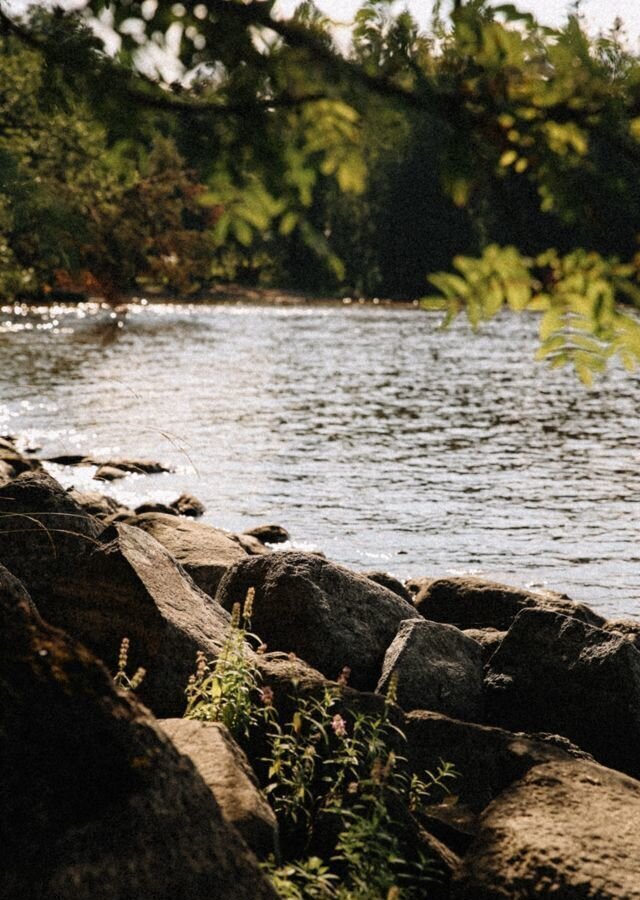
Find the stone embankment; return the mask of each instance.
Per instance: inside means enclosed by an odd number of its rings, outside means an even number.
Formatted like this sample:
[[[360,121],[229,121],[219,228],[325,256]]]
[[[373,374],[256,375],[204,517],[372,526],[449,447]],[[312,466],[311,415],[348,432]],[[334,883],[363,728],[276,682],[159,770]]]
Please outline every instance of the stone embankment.
[[[278,826],[259,788],[252,768],[260,765],[260,747],[246,757],[221,724],[183,721],[186,686],[198,652],[215,661],[230,634],[230,610],[254,588],[252,627],[269,651],[254,658],[277,706],[286,706],[292,692],[319,691],[348,665],[352,676],[340,699],[345,709],[375,713],[391,683],[397,693],[393,722],[406,735],[405,756],[410,772],[434,771],[444,759],[460,773],[447,800],[422,809],[419,836],[440,863],[441,881],[424,895],[459,900],[510,898],[640,898],[640,623],[608,622],[594,611],[559,594],[530,592],[469,578],[416,578],[403,585],[384,573],[355,573],[317,554],[277,548],[289,535],[273,524],[236,535],[194,520],[204,509],[196,499],[185,495],[169,506],[126,509],[102,494],[65,490],[38,461],[4,438],[0,443],[0,755],[3,765],[0,835],[5,861],[0,872],[0,898],[31,900],[114,900],[118,898],[275,898],[258,862],[278,848]],[[147,671],[136,698],[117,689],[110,677],[124,636],[130,639],[130,665]],[[161,471],[156,464],[138,460],[91,460],[118,471]]]

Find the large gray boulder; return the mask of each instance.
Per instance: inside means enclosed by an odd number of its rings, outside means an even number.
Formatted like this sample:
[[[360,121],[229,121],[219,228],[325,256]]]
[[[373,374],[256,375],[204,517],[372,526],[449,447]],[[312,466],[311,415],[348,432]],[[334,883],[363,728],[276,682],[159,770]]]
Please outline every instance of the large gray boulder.
[[[555,611],[567,616],[571,616],[595,626],[601,626],[605,620],[584,604],[577,603],[565,596],[549,591],[533,592],[471,577],[450,577],[431,580],[423,580],[421,587],[418,579],[412,583],[420,587],[414,597],[414,602],[420,614],[427,619],[455,625],[461,629],[492,628],[506,631],[515,617],[523,609],[543,609]]]
[[[40,588],[46,589],[52,577],[64,577],[68,569],[77,567],[81,560],[87,558],[98,544],[103,525],[75,500],[61,485],[45,472],[25,472],[6,484],[0,485],[0,562],[21,579],[35,597]]]
[[[452,900],[535,900],[539,898],[610,900],[637,900],[640,896],[640,783],[619,773],[592,763],[570,760],[536,766],[519,782],[499,796],[482,815],[479,834],[467,852],[460,870],[454,877]]]
[[[486,679],[487,717],[492,723],[514,730],[556,732],[568,738],[593,755],[598,761],[637,777],[640,773],[640,653],[626,636],[587,625],[574,618],[543,610],[524,610],[518,615],[501,644],[491,659]]]
[[[216,598],[228,611],[237,603],[242,603],[250,587],[256,588],[251,628],[271,649],[294,653],[329,678],[337,678],[345,665],[351,668],[351,685],[362,690],[373,690],[379,679],[385,652],[394,637],[401,620],[415,618],[415,611],[411,605],[392,592],[361,576],[312,553],[286,552],[246,559],[229,570],[220,582]]]
[[[0,897],[24,900],[119,900],[135,898],[202,900],[275,900],[276,896],[238,833],[225,820],[215,799],[190,761],[179,753],[147,712],[131,696],[118,693],[105,669],[83,646],[39,618],[28,605],[23,587],[0,569],[0,757],[2,761],[0,829],[3,863],[0,869]]]
[[[458,718],[479,721],[483,714],[483,671],[481,646],[455,627],[422,619],[409,619],[401,623],[396,636],[386,652],[377,692],[386,694],[392,680],[396,681],[396,699],[401,708],[432,710]]]
[[[167,717],[183,714],[185,706],[185,688],[195,667],[196,653],[203,652],[208,659],[216,659],[227,637],[230,617],[219,605],[198,588],[162,545],[138,528],[119,523],[106,530],[92,553],[77,566],[51,580],[48,590],[40,591],[35,598],[41,613],[51,622],[81,640],[111,667],[115,668],[122,637],[130,640],[129,664],[131,671],[143,666],[147,674],[139,690],[140,697],[157,715]]]
[[[216,592],[220,580],[228,568],[247,557],[247,552],[235,535],[212,526],[176,516],[159,513],[146,513],[137,517],[135,524],[161,543],[184,568],[203,591],[213,597]]]
[[[248,845],[259,857],[264,858],[278,850],[278,827],[274,812],[259,788],[255,776],[246,756],[223,724],[215,722],[207,722],[176,718],[161,720],[160,725],[179,751],[190,758],[204,781],[213,793],[224,816],[240,833]]]
[[[227,635],[229,615],[194,584],[165,548],[139,528],[118,524],[107,529],[83,508],[55,480],[43,473],[23,474],[8,485],[0,487],[0,505],[10,507],[11,513],[0,517],[0,562],[23,580],[41,613],[53,624],[61,627],[90,647],[110,668],[115,668],[122,638],[130,638],[130,667],[143,666],[148,672],[140,690],[143,700],[159,715],[181,715],[185,706],[184,691],[198,650],[215,659]]]

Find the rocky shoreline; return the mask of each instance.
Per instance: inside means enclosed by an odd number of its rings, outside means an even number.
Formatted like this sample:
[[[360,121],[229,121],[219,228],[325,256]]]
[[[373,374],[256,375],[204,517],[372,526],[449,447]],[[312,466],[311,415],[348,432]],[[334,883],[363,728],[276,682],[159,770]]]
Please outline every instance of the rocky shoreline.
[[[278,896],[257,861],[282,851],[276,818],[256,784],[264,753],[259,734],[242,751],[220,723],[184,720],[185,692],[198,655],[213,662],[225,651],[235,606],[254,595],[251,626],[267,647],[246,649],[276,710],[285,710],[293,695],[315,697],[329,686],[339,695],[338,721],[347,729],[357,716],[392,709],[393,725],[407,738],[401,754],[409,773],[435,772],[444,760],[458,771],[449,796],[403,813],[414,842],[430,853],[438,874],[420,896],[457,900],[505,898],[640,898],[640,622],[606,620],[591,608],[553,592],[534,593],[471,578],[414,578],[403,584],[384,573],[355,573],[317,554],[277,548],[289,538],[284,527],[270,525],[235,535],[196,520],[203,510],[197,499],[183,495],[171,504],[126,509],[99,492],[67,491],[45,471],[46,462],[19,451],[11,438],[0,440],[0,756],[5,760],[0,821],[7,861],[0,873],[0,898],[45,898],[263,898]],[[129,640],[128,665],[147,671],[136,697],[117,688],[112,679],[124,636]],[[117,472],[162,470],[152,461],[77,458],[67,464],[90,464]]]

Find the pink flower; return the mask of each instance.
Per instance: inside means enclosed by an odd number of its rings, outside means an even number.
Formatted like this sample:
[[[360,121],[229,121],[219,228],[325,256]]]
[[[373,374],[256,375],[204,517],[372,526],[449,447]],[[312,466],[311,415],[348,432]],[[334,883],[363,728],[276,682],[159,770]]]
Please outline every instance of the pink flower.
[[[267,686],[262,688],[260,692],[261,700],[265,706],[272,706],[274,697],[273,691],[271,687]]]
[[[345,720],[338,714],[335,714],[332,720],[331,726],[335,734],[339,737],[344,737],[347,733],[347,729]]]

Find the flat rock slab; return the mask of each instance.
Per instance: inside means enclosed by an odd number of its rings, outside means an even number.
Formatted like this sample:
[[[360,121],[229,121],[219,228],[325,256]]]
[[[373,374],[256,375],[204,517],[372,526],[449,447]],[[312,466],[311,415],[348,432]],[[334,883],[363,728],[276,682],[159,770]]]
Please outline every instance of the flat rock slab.
[[[455,627],[422,619],[409,619],[401,623],[397,634],[385,655],[381,676],[376,691],[386,694],[392,679],[396,682],[397,703],[406,710],[418,709],[431,710],[459,718],[480,721],[483,714],[483,671],[481,646]]]
[[[637,900],[640,895],[640,783],[619,773],[592,763],[571,760],[536,766],[519,782],[499,796],[482,815],[479,834],[472,844],[454,881],[451,900],[537,900],[544,897],[559,900]]]
[[[574,618],[543,610],[523,610],[517,617],[490,662],[486,678],[487,717],[490,722],[510,729],[531,732],[554,732],[567,737],[602,763],[638,778],[640,771],[640,653],[626,635],[592,627]]]
[[[256,589],[251,628],[270,649],[294,653],[329,678],[337,678],[345,665],[351,668],[351,684],[358,689],[372,690],[378,682],[386,649],[392,641],[402,620],[416,617],[411,605],[395,594],[364,577],[312,553],[285,552],[249,558],[230,569],[220,583],[216,598],[228,611],[234,604],[243,602],[250,587]]]
[[[164,546],[185,569],[201,589],[211,597],[215,596],[219,582],[228,568],[247,557],[247,551],[235,537],[230,533],[206,524],[192,521],[175,515],[168,515],[161,513],[145,513],[137,518],[135,524]]]
[[[454,577],[423,581],[422,587],[417,579],[412,583],[419,588],[413,600],[419,613],[427,619],[455,625],[461,629],[492,628],[499,630],[507,630],[521,609],[546,609],[579,619],[595,626],[601,626],[605,620],[587,606],[573,601],[567,597],[551,592],[536,593],[517,588],[469,577]]]
[[[0,868],[0,897],[15,900],[115,900],[151,898],[155,900],[277,900],[242,838],[225,820],[215,799],[189,759],[178,752],[147,711],[130,696],[117,691],[104,667],[80,644],[45,623],[29,606],[23,588],[0,567],[0,756],[3,765],[0,811],[0,838],[3,862]]]
[[[278,841],[278,827],[274,812],[259,788],[255,776],[246,756],[225,726],[219,723],[179,719],[164,719],[159,724],[181,753],[189,756],[203,779],[214,795],[225,818],[236,827],[250,848],[260,857],[264,858],[277,851]]]

